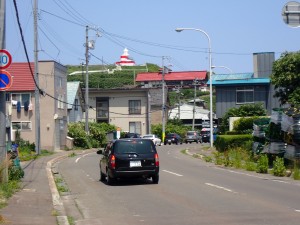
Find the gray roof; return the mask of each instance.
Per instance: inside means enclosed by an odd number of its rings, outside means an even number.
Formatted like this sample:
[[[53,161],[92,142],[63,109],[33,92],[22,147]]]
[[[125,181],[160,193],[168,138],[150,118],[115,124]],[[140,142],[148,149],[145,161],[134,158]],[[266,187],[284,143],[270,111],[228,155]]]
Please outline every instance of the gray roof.
[[[78,81],[74,81],[70,82],[67,82],[67,100],[68,104],[67,108],[71,110],[74,103],[76,96],[78,90],[80,86],[80,82]]]

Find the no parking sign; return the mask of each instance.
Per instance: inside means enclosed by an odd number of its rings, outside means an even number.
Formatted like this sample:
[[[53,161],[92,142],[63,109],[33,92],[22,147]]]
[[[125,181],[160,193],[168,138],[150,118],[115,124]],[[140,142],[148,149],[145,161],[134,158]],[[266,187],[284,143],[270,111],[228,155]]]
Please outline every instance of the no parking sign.
[[[9,72],[5,71],[4,69],[8,68],[10,65],[12,61],[12,58],[10,54],[7,50],[1,49],[0,50],[0,91],[5,90],[10,88],[12,84],[12,77]]]

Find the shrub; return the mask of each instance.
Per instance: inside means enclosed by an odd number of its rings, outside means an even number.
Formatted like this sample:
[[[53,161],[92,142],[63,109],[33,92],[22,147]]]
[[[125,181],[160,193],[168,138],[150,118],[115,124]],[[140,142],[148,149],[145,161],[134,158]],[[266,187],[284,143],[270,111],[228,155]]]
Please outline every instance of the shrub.
[[[248,134],[243,134],[241,135],[218,135],[216,140],[214,143],[215,146],[218,151],[223,152],[231,148],[239,147],[243,147],[245,143],[245,142],[252,141],[252,135]]]
[[[257,170],[255,170],[259,173],[267,173],[268,171],[268,156],[264,154],[261,154],[258,159],[257,164]]]
[[[257,166],[255,162],[251,161],[246,161],[245,165],[245,169],[248,171],[256,171],[257,170]]]
[[[285,166],[284,165],[284,159],[279,157],[276,157],[276,159],[273,165],[273,174],[276,176],[281,176],[279,177],[285,176],[286,170]]]
[[[294,180],[300,180],[300,171],[299,167],[295,161],[294,167],[293,176]]]
[[[233,130],[239,132],[241,134],[251,134],[253,131],[253,122],[259,118],[257,117],[242,117],[234,122],[233,126]]]
[[[213,154],[215,158],[215,164],[218,165],[223,165],[224,163],[224,153],[221,153],[217,151],[213,153]]]

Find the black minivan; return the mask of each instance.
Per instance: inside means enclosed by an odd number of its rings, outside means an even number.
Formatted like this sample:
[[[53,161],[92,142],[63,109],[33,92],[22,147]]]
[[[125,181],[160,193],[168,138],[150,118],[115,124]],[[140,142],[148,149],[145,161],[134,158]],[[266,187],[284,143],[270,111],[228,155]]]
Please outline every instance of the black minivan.
[[[133,138],[123,139],[118,139],[110,141],[105,147],[104,151],[100,150],[97,151],[97,154],[102,154],[103,156],[100,160],[100,181],[107,181],[107,184],[112,184],[119,178],[139,177],[148,178],[152,178],[153,183],[157,184],[159,181],[159,157],[155,146],[152,140],[149,139]]]

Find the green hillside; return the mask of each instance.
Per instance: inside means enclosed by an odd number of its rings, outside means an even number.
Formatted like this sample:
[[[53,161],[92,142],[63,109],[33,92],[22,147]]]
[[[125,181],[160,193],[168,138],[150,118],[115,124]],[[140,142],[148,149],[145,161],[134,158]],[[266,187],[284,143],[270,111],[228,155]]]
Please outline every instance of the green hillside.
[[[92,88],[105,88],[103,89],[116,88],[121,87],[129,85],[134,85],[134,80],[137,74],[141,72],[159,72],[159,66],[152,64],[147,64],[142,66],[133,66],[121,67],[121,70],[115,70],[117,69],[115,65],[104,66],[102,65],[90,65],[88,69],[89,69],[89,87]],[[86,68],[80,65],[76,66],[72,65],[68,65],[68,74],[67,81],[78,81],[82,82],[82,87],[85,87],[85,74]],[[75,72],[78,72],[74,75],[69,75]],[[96,70],[98,72],[92,72]]]

